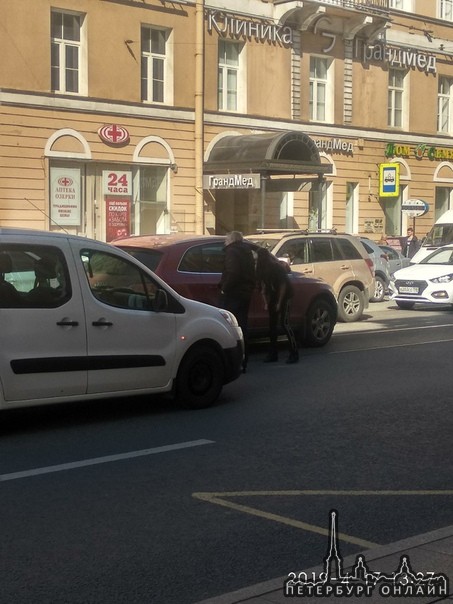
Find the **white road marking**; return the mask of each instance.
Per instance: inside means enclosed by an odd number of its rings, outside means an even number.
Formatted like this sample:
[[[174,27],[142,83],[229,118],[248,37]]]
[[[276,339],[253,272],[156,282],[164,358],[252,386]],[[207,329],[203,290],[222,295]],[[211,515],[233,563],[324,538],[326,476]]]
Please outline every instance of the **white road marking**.
[[[382,323],[376,323],[374,322],[363,324],[358,323],[354,324],[336,324],[333,336],[351,335],[351,333],[359,332],[361,333],[368,331],[374,334],[385,335],[389,333],[405,331],[417,331],[427,329],[439,329],[452,328],[453,324],[430,325],[411,327],[403,327],[387,329]],[[340,329],[344,326],[345,329]]]
[[[35,476],[96,465],[151,455],[171,451],[199,446],[209,444],[213,444],[215,441],[203,439],[190,441],[141,450],[118,454],[94,458],[67,463],[43,467],[0,475],[0,482],[8,481]]]
[[[386,345],[364,348],[358,348],[339,351],[333,351],[326,353],[330,355],[337,354],[341,354],[357,352],[371,351],[388,349],[401,347],[406,348],[431,344],[444,343],[453,341],[453,339],[441,339],[435,340],[415,343],[406,343],[402,344]]]

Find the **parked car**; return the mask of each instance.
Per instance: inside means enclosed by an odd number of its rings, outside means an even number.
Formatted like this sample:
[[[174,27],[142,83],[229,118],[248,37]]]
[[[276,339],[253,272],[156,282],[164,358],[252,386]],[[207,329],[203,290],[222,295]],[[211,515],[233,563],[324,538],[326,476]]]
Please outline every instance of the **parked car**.
[[[291,232],[273,231],[254,235],[248,235],[247,239],[270,250],[278,258],[286,259],[293,270],[299,271],[308,276],[322,279],[332,287],[338,302],[338,314],[340,321],[349,322],[359,320],[375,290],[373,263],[357,236],[345,234],[338,234],[334,231],[310,233],[305,231]]]
[[[192,299],[215,305],[219,303],[219,283],[224,264],[224,236],[201,236],[182,234],[173,235],[137,236],[115,240],[114,244],[132,255],[154,271],[182,295]],[[330,286],[318,280],[309,278],[291,271],[290,276],[295,293],[291,306],[291,319],[293,327],[302,342],[311,347],[323,346],[330,340],[337,318],[337,304]],[[261,295],[257,290],[252,299],[249,317],[249,329],[251,337],[267,335],[268,330],[268,314],[264,307]]]
[[[389,265],[390,277],[392,277],[396,271],[402,269],[400,268],[405,268],[411,264],[411,260],[403,255],[401,252],[394,248],[389,245],[378,245],[387,256]]]
[[[438,249],[415,264],[411,265],[396,272],[390,284],[391,297],[401,309],[412,309],[416,303],[437,305],[453,304],[453,244]]]
[[[113,246],[81,237],[18,229],[0,229],[0,322],[2,337],[0,352],[0,409],[96,398],[172,392],[183,406],[194,408],[206,407],[216,400],[224,385],[240,376],[243,353],[242,333],[231,313],[182,297],[133,257]]]
[[[390,280],[390,269],[387,254],[381,250],[380,246],[372,240],[364,237],[359,238],[373,262],[375,274],[375,288],[374,293],[370,300],[372,302],[381,302],[384,298],[387,291]]]

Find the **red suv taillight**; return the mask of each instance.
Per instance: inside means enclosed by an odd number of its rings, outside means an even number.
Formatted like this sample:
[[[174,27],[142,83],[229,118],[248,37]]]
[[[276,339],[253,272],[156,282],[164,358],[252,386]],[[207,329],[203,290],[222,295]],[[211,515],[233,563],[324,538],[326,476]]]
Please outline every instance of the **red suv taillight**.
[[[365,260],[368,267],[369,268],[372,275],[374,278],[374,264],[371,258],[366,258]]]

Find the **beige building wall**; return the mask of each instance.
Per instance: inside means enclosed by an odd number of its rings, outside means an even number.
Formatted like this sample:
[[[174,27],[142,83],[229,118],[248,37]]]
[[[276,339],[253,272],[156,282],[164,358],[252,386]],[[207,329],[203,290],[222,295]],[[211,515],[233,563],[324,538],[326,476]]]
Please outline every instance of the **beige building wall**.
[[[50,220],[50,167],[73,166],[83,171],[84,217],[81,226],[67,229],[105,239],[106,220],[103,196],[99,194],[101,170],[148,171],[154,167],[166,169],[166,205],[161,216],[167,230],[195,231],[195,42],[196,36],[195,3],[132,0],[128,3],[91,0],[60,0],[57,6],[49,0],[22,0],[18,2],[2,2],[2,22],[0,80],[0,226],[28,226],[47,229],[54,228]],[[348,82],[347,42],[345,36],[352,13],[335,7],[326,7],[329,22],[306,26],[300,33],[300,48],[241,36],[231,38],[244,45],[246,95],[243,99],[245,114],[217,110],[217,79],[219,32],[209,31],[205,19],[204,88],[204,154],[216,138],[225,134],[276,131],[304,132],[319,142],[340,141],[351,147],[348,153],[319,146],[324,160],[335,168],[332,176],[327,176],[326,226],[346,229],[346,203],[347,183],[355,183],[357,199],[354,220],[358,232],[378,239],[386,227],[386,214],[390,201],[379,197],[379,163],[400,163],[403,196],[425,199],[430,205],[429,214],[417,220],[423,232],[434,222],[436,186],[453,190],[453,157],[416,159],[414,149],[420,144],[446,150],[451,149],[451,135],[437,132],[437,104],[439,77],[453,78],[453,28],[436,17],[435,3],[415,0],[416,15],[395,10],[384,33],[388,44],[437,57],[436,72],[427,72],[413,66],[408,68],[407,128],[387,127],[388,62],[367,60],[353,54],[352,81]],[[52,8],[85,13],[85,91],[78,95],[60,95],[50,92],[50,13]],[[171,30],[168,44],[172,94],[171,104],[142,103],[140,87],[141,25],[148,25]],[[206,229],[255,228],[260,224],[262,200],[259,193],[204,191]],[[309,99],[310,55],[333,60],[332,82],[334,97],[332,117],[324,123],[310,122]],[[276,227],[284,222],[303,229],[309,224],[310,196],[307,192],[266,194],[265,223]],[[118,148],[101,140],[97,130],[108,123],[126,128],[131,140]],[[387,155],[388,144],[409,149],[409,154]],[[261,3],[262,17],[268,22],[273,3]],[[349,88],[352,96],[352,119],[347,118]],[[60,130],[71,131],[69,135],[58,137]],[[249,19],[260,21],[256,12]],[[398,229],[405,229],[404,216]],[[298,23],[293,14],[288,23]],[[325,51],[335,36],[335,45]],[[289,214],[281,219],[286,206]],[[209,9],[217,10],[217,1]],[[258,3],[249,4],[256,11]],[[243,12],[237,19],[247,19]]]

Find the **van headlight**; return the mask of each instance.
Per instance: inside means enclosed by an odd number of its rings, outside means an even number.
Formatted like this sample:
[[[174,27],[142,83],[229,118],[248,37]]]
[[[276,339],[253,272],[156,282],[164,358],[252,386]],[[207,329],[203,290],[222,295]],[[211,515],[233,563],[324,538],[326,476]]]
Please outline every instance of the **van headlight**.
[[[221,314],[226,321],[232,326],[237,328],[239,325],[237,320],[234,314],[224,309],[219,309],[220,314]]]
[[[452,281],[453,279],[453,272],[452,274],[445,275],[435,278],[429,280],[433,283],[448,283]]]

